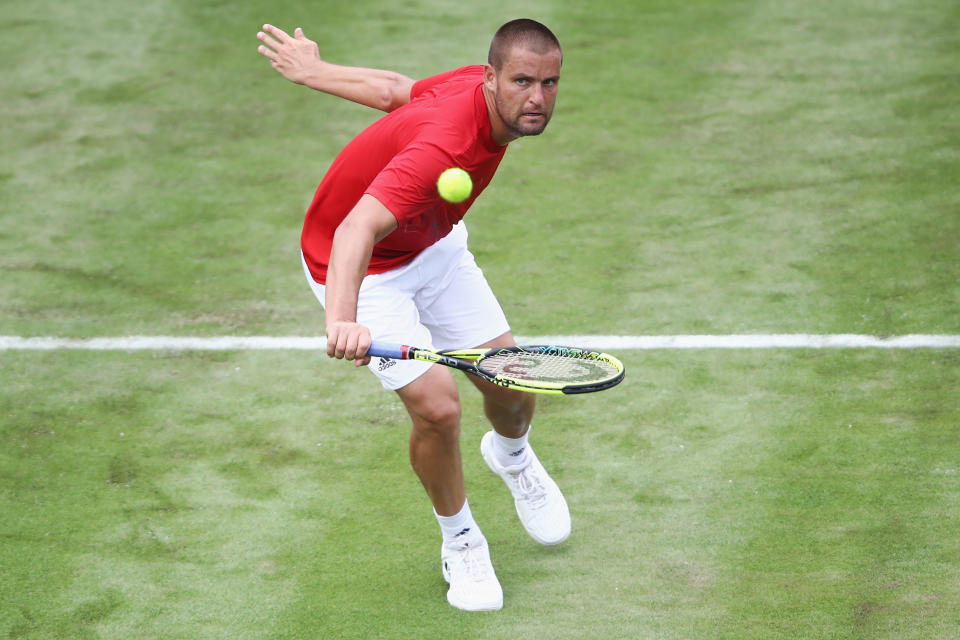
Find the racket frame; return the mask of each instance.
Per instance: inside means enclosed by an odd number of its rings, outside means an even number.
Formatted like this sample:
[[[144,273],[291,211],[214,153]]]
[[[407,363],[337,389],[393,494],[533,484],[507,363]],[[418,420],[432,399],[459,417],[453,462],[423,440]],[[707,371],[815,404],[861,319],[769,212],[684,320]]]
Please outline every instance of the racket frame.
[[[553,395],[565,395],[595,392],[615,386],[623,380],[626,370],[620,360],[608,354],[580,348],[551,345],[528,345],[482,349],[433,350],[404,345],[381,343],[374,341],[367,354],[376,357],[404,360],[418,360],[455,368],[499,386],[534,393]],[[578,359],[607,362],[618,370],[618,374],[608,379],[583,383],[533,382],[485,370],[482,366],[483,359],[505,353],[541,353],[557,352],[561,354],[574,354]]]

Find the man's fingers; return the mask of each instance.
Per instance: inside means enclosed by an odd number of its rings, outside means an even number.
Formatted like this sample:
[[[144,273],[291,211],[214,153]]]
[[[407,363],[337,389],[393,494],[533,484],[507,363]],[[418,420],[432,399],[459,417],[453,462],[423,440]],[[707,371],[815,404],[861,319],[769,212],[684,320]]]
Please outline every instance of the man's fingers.
[[[328,328],[326,334],[327,339],[326,350],[328,357],[337,357],[336,352],[338,343],[341,338],[341,333],[336,325]]]
[[[264,45],[259,45],[257,50],[260,54],[274,61],[276,57],[276,52]]]
[[[327,329],[327,355],[334,358],[352,360],[365,364],[370,361],[367,354],[371,341],[371,337],[367,328],[355,323],[336,323]]]
[[[282,43],[287,41],[291,38],[286,32],[279,28],[269,24],[263,24],[263,31],[270,34]]]
[[[344,359],[349,360],[357,360],[362,359],[365,355],[369,345],[361,347],[364,340],[364,334],[360,333],[352,332],[349,335],[343,355]]]
[[[355,359],[355,365],[358,367],[365,366],[370,363],[371,358],[367,353],[373,340],[368,331],[360,334],[358,341],[358,347],[357,356]]]
[[[257,33],[257,38],[265,44],[258,46],[258,52],[262,55],[268,58],[273,62],[277,62],[279,53],[275,50],[282,44],[262,31]]]
[[[333,336],[328,335],[327,350],[328,357],[339,358],[343,358],[346,351],[346,346],[347,338],[341,332]]]
[[[281,44],[280,42],[269,35],[262,31],[257,32],[257,38],[265,45],[272,50],[278,48]]]
[[[297,27],[294,32],[294,37],[298,39],[304,39],[305,37],[302,28],[298,27]]]
[[[369,364],[371,357],[367,353],[370,347],[371,341],[371,337],[368,332],[360,334],[357,345],[357,353],[355,359],[355,365],[359,367]]]
[[[357,356],[358,348],[358,337],[351,332],[341,331],[332,336],[328,336],[327,351],[328,356],[340,359],[354,360]]]

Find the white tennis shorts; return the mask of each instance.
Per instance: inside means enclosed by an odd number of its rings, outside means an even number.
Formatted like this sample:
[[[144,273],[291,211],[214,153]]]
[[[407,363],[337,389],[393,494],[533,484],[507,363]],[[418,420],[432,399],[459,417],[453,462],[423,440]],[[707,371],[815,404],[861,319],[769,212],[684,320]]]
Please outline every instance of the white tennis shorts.
[[[411,262],[388,272],[365,276],[359,291],[357,322],[369,328],[374,340],[438,349],[473,348],[500,336],[510,330],[504,313],[467,245],[467,229],[461,220],[448,235],[422,252]],[[432,364],[418,361],[398,361],[374,357],[368,366],[386,389],[395,390],[407,385],[427,371]],[[325,286],[314,281],[304,261],[303,266],[310,286],[320,303],[325,306]]]

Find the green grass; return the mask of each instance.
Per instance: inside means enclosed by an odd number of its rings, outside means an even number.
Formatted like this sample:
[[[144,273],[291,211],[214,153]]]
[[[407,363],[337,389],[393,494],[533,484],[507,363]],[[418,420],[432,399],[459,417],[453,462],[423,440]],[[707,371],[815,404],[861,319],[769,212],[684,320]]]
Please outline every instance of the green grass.
[[[931,352],[730,353],[708,352],[626,354],[633,376],[608,398],[551,399],[540,404],[537,445],[568,493],[577,526],[569,545],[540,549],[518,526],[509,496],[476,455],[483,427],[476,395],[464,388],[466,468],[473,507],[487,533],[509,599],[502,614],[470,616],[447,607],[437,564],[439,537],[427,502],[405,460],[405,423],[399,402],[344,366],[295,354],[6,354],[5,422],[25,427],[3,434],[3,476],[4,548],[0,561],[18,589],[5,592],[4,627],[9,637],[438,637],[457,627],[472,637],[512,637],[513,629],[550,637],[947,637],[960,594],[960,545],[954,532],[960,515],[956,425],[960,407],[944,400],[960,382],[956,354]],[[340,408],[345,403],[358,406],[348,421]]]
[[[493,29],[524,13],[549,23],[564,44],[565,60],[557,113],[544,137],[514,142],[497,177],[469,215],[473,249],[519,334],[836,333],[960,333],[960,79],[960,8],[947,0],[780,3],[766,1],[449,3],[426,0],[357,3],[39,2],[6,7],[0,19],[0,92],[0,336],[316,335],[323,315],[303,281],[296,247],[304,209],[332,156],[377,114],[285,83],[256,52],[258,25],[303,26],[332,62],[396,69],[415,77],[482,60]],[[463,445],[470,503],[490,541],[507,606],[495,615],[469,615],[448,607],[438,566],[439,535],[427,500],[406,460],[407,423],[398,401],[362,371],[304,352],[177,353],[3,352],[0,362],[0,638],[935,638],[960,638],[960,467],[960,355],[955,351],[703,351],[621,352],[629,371],[624,385],[593,397],[546,399],[539,404],[535,446],[568,495],[576,529],[566,545],[540,549],[519,527],[508,494],[476,454],[484,426],[478,398],[464,383]]]

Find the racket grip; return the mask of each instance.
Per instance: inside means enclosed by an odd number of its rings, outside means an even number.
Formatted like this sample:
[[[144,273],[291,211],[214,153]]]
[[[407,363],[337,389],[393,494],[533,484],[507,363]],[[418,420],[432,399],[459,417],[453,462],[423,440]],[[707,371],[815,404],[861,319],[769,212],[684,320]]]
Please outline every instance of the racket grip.
[[[369,356],[396,359],[399,360],[406,359],[410,350],[410,346],[391,343],[373,341],[370,346],[367,353]]]

